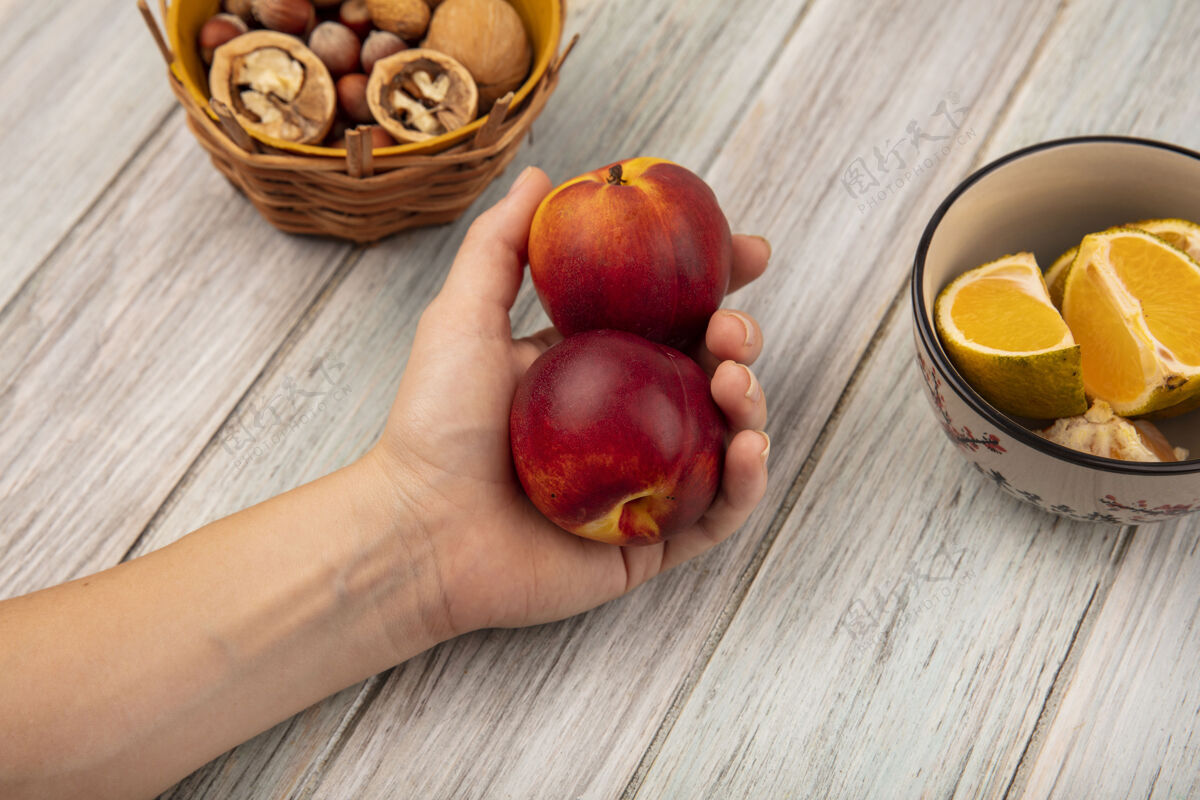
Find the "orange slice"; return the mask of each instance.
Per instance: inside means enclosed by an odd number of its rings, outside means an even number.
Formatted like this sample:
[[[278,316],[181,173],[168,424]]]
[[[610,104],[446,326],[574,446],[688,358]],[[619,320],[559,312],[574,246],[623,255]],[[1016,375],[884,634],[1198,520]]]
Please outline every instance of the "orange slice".
[[[1032,254],[1019,252],[963,273],[940,293],[935,306],[935,325],[949,356],[964,378],[989,402],[999,410],[1017,416],[1045,419],[1083,414],[1087,407],[1080,371],[1080,350],[1065,322],[1051,303],[1043,277]]]
[[[1081,349],[1083,384],[1089,396],[1107,401],[1116,413],[1127,417],[1160,412],[1192,402],[1200,390],[1200,266],[1191,257],[1154,235],[1130,228],[1118,228],[1084,237],[1066,280],[1063,301],[1063,315]]]

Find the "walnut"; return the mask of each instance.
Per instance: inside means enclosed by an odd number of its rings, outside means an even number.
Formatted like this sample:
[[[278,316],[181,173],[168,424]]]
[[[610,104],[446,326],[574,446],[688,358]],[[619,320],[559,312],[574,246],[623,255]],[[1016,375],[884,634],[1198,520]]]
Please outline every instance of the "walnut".
[[[212,97],[228,105],[241,126],[252,133],[297,143],[312,144],[321,142],[331,126],[336,113],[336,92],[329,71],[317,56],[295,37],[271,31],[252,31],[234,39],[216,50],[209,80]]]
[[[399,142],[420,141],[458,129],[474,119],[478,103],[477,87],[463,64],[441,53],[425,49],[410,49],[377,61],[371,74],[367,89],[367,100],[374,118]]]
[[[528,74],[532,57],[530,42],[520,17],[511,5],[503,0],[444,0],[438,6],[431,19],[423,46],[445,53],[461,62],[473,76],[479,88],[481,110],[488,110],[497,98],[519,87]]]
[[[430,9],[425,0],[365,0],[371,19],[377,28],[393,33],[404,39],[416,39],[425,33],[430,19]]]

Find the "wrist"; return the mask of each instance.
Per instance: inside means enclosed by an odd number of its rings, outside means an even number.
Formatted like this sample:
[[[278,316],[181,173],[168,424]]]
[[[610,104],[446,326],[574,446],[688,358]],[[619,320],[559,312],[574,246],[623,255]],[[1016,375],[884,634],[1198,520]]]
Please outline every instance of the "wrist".
[[[5,602],[5,632],[19,658],[0,661],[0,692],[15,698],[9,726],[0,719],[0,780],[20,778],[56,787],[60,795],[104,795],[95,786],[110,786],[114,796],[152,795],[221,752],[325,697],[437,644],[449,636],[431,540],[369,457],[315,481],[213,523],[166,547],[93,576]],[[62,675],[72,675],[70,704],[46,704],[43,699],[57,695]]]
[[[394,665],[459,633],[452,618],[445,561],[437,537],[439,513],[427,486],[377,445],[346,469],[328,477],[343,476],[352,482],[345,495],[354,498],[352,511],[358,536],[353,556],[344,567],[342,576],[348,591],[368,598],[382,628]]]

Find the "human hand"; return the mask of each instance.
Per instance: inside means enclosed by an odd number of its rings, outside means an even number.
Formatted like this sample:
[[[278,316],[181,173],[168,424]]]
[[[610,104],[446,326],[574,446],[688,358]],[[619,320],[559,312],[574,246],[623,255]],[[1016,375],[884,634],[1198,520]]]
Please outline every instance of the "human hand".
[[[527,625],[562,618],[601,604],[725,539],[744,521],[766,488],[765,399],[748,367],[760,353],[762,335],[752,318],[720,310],[710,320],[705,345],[693,354],[712,376],[712,392],[732,430],[719,494],[699,522],[665,542],[643,547],[618,547],[576,537],[548,522],[523,494],[509,450],[509,411],[518,381],[532,361],[559,338],[552,329],[514,342],[508,315],[522,281],[527,236],[535,209],[551,187],[543,172],[524,171],[506,197],[472,224],[442,290],[423,314],[385,434],[363,458],[321,478],[204,526],[161,549],[93,575],[0,603],[0,706],[0,795],[7,797],[152,797],[221,752],[325,697],[460,633],[483,627]],[[763,240],[735,236],[732,290],[756,278],[766,267],[768,248]],[[66,681],[71,685],[71,703],[52,703]]]
[[[364,458],[375,463],[407,512],[404,518],[435,567],[440,602],[428,604],[441,618],[427,624],[449,637],[483,627],[515,627],[566,618],[619,596],[658,574],[719,544],[743,523],[766,490],[768,439],[761,430],[766,420],[765,398],[749,367],[761,352],[762,334],[756,322],[745,313],[720,310],[711,318],[704,345],[691,355],[712,375],[712,394],[729,422],[731,433],[720,490],[704,517],[688,529],[656,545],[618,547],[573,536],[546,520],[525,496],[511,463],[508,414],[518,381],[534,359],[562,337],[553,328],[514,341],[508,315],[522,282],[528,234],[534,211],[552,186],[544,172],[530,167],[518,178],[506,197],[472,223],[440,293],[423,313],[399,390],[380,443]],[[759,237],[734,236],[731,292],[758,277],[766,268],[770,247]]]

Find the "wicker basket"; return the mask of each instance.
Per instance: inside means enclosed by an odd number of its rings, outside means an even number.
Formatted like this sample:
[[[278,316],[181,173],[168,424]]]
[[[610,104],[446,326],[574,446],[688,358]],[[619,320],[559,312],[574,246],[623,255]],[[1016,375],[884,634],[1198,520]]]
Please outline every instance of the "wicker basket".
[[[330,236],[367,243],[408,228],[454,221],[508,165],[556,86],[559,69],[575,42],[574,37],[559,55],[564,0],[513,0],[528,29],[535,56],[530,76],[518,90],[498,100],[489,114],[453,132],[418,143],[371,150],[369,134],[350,129],[346,136],[346,149],[300,145],[251,135],[238,125],[228,108],[208,98],[206,72],[196,52],[195,41],[200,24],[218,10],[219,0],[177,0],[168,10],[165,0],[160,0],[160,10],[168,28],[165,39],[144,0],[137,0],[139,8],[167,62],[170,86],[187,113],[189,127],[219,169],[275,227],[287,232]]]

